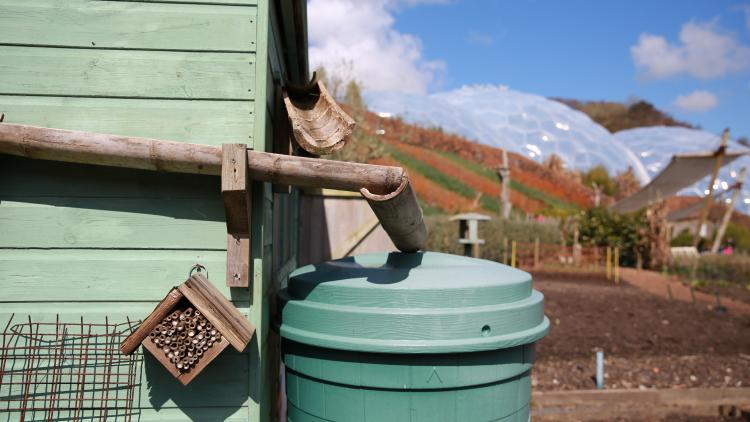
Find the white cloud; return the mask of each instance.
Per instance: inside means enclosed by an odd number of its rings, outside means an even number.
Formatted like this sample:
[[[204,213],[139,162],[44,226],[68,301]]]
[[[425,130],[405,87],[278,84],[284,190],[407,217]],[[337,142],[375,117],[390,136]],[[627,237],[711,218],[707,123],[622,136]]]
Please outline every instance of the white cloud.
[[[718,28],[715,22],[700,23],[688,22],[683,25],[679,35],[680,42],[676,44],[669,43],[664,37],[645,33],[641,34],[638,43],[629,50],[638,70],[650,78],[664,78],[684,73],[700,79],[712,79],[720,77],[730,72],[738,71],[750,66],[750,48],[741,44],[734,37]]]
[[[438,79],[445,66],[442,61],[430,61],[423,57],[421,41],[417,37],[397,31],[394,27],[394,11],[399,7],[413,6],[419,3],[444,3],[446,0],[310,0],[308,4],[309,48],[311,69],[324,66],[329,73],[343,80],[356,79],[365,90],[423,93]]]
[[[676,98],[673,105],[686,112],[698,113],[707,111],[718,106],[718,100],[714,94],[704,90],[697,90],[685,95],[681,95]]]

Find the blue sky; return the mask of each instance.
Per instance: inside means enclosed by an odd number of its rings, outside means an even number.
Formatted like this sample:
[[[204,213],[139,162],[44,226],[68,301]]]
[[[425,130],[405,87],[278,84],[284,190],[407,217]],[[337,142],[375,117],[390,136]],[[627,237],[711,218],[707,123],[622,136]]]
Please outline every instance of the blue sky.
[[[513,89],[547,96],[591,100],[623,101],[634,98],[645,99],[677,117],[716,133],[729,126],[734,136],[750,136],[750,2],[713,0],[677,1],[492,0],[454,1],[422,0],[309,0],[311,56],[313,63],[339,69],[343,79],[354,78],[361,81],[366,89],[409,91],[427,93],[455,89],[465,85],[485,84],[506,85]]]

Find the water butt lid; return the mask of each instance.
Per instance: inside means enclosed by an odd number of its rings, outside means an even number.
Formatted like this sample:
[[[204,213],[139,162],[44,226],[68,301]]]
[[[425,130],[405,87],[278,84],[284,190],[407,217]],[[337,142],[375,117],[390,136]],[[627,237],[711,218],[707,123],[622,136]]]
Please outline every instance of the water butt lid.
[[[543,294],[531,289],[531,274],[495,262],[435,252],[414,253],[377,253],[345,258],[302,267],[292,272],[287,288],[280,292],[281,312],[280,332],[282,337],[305,344],[334,349],[390,353],[446,353],[480,351],[512,347],[533,342],[543,337],[548,332],[549,322],[543,313]]]

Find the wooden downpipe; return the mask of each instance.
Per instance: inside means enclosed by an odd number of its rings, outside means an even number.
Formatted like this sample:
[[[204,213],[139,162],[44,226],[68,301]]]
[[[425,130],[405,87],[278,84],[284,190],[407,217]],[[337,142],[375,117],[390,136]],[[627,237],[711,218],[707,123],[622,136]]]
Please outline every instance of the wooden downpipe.
[[[359,192],[364,196],[397,248],[404,252],[414,252],[424,248],[427,238],[427,231],[419,204],[410,184],[406,171],[399,167],[364,164],[275,154],[248,150],[248,174],[252,180],[305,187],[315,187]],[[1,123],[0,128],[0,153],[36,159],[170,172],[212,175],[221,175],[222,147],[144,138]]]

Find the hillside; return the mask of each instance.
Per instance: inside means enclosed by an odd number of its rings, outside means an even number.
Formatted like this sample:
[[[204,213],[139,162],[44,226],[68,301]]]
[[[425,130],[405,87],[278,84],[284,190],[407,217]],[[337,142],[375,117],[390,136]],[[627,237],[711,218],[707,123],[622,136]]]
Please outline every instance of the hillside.
[[[695,128],[691,124],[677,120],[665,112],[660,110],[650,103],[642,100],[629,105],[624,103],[603,101],[583,101],[561,98],[552,98],[586,114],[593,120],[603,126],[612,133],[619,131],[638,127],[659,126],[673,126]]]
[[[499,213],[501,185],[494,169],[501,164],[502,150],[469,141],[459,136],[445,133],[438,129],[428,129],[408,124],[396,118],[382,118],[366,110],[353,113],[359,123],[354,138],[344,154],[339,154],[339,159],[402,166],[408,170],[414,187],[427,213],[452,213],[476,210],[491,213]],[[509,163],[511,170],[511,201],[515,209],[527,214],[545,214],[593,206],[593,192],[578,181],[517,154],[509,152]]]

